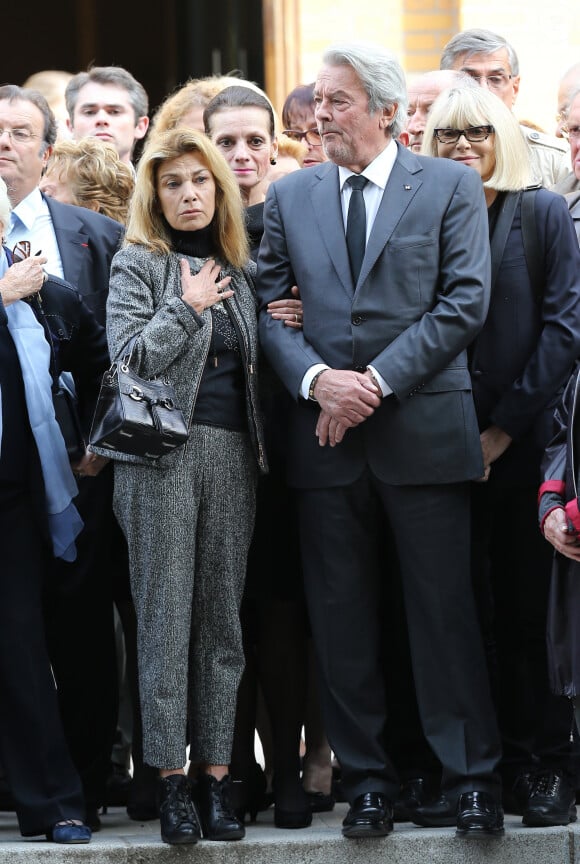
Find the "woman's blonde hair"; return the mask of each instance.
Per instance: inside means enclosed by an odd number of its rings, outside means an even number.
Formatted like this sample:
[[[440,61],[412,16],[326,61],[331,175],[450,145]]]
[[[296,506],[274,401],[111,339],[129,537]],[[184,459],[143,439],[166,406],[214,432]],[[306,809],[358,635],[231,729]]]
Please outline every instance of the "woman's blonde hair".
[[[436,128],[447,128],[462,129],[482,125],[491,125],[494,129],[495,166],[491,177],[482,184],[486,187],[498,191],[518,191],[527,187],[531,181],[530,157],[527,145],[522,134],[517,120],[513,114],[499,98],[481,87],[466,86],[452,88],[441,93],[431,108],[423,135],[422,153],[426,155],[438,156],[438,143],[434,133]]]
[[[124,224],[126,220],[134,184],[134,178],[131,168],[119,159],[116,149],[110,144],[90,136],[77,141],[62,141],[55,145],[47,164],[47,171],[54,169],[68,187],[76,205],[96,211]]]
[[[216,95],[226,88],[232,86],[241,86],[246,87],[268,98],[258,85],[246,79],[240,78],[233,75],[217,75],[191,80],[168,96],[157,111],[153,119],[151,132],[157,134],[183,125],[182,119],[193,107],[205,108]]]
[[[170,230],[161,209],[157,193],[157,178],[160,165],[184,154],[197,153],[213,176],[216,188],[215,199],[215,213],[212,221],[214,241],[219,255],[227,262],[239,268],[248,262],[249,252],[242,201],[239,187],[234,175],[225,159],[205,134],[185,127],[181,127],[153,136],[146,144],[139,162],[134,192],[130,208],[125,243],[139,244],[161,254],[171,251]]]

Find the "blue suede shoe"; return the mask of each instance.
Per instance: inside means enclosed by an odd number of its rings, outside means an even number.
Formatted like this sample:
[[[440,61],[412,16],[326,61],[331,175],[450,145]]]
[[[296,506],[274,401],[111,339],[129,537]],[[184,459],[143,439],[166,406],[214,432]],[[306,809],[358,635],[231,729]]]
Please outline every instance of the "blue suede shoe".
[[[82,823],[78,823],[72,820],[68,820],[57,823],[53,826],[51,830],[46,833],[47,840],[57,843],[64,844],[85,844],[90,842],[91,838],[91,829],[86,825]]]

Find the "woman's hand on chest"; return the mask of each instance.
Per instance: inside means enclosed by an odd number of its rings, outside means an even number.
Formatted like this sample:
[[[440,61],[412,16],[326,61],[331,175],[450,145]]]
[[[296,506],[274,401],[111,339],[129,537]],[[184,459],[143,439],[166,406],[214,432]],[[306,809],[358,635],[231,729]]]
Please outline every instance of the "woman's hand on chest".
[[[226,289],[232,279],[229,275],[219,280],[220,268],[214,259],[209,259],[197,274],[191,274],[189,262],[184,258],[180,259],[182,299],[199,314],[216,303],[233,296],[234,292]]]

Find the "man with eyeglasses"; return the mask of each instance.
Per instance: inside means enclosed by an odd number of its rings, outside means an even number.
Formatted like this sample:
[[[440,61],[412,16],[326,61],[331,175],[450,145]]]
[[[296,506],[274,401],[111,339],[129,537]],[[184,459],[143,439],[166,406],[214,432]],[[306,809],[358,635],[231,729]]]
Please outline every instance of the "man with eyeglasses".
[[[563,127],[563,131],[569,139],[570,147],[572,175],[578,184],[577,189],[564,195],[580,242],[580,86],[571,94],[567,120]]]
[[[580,62],[568,69],[560,81],[558,90],[556,119],[557,123],[556,135],[564,139],[569,139],[568,127],[571,103],[575,95],[580,89]],[[572,169],[565,178],[559,181],[551,190],[567,196],[580,190],[580,172],[577,176],[574,167],[574,156],[572,151]],[[576,150],[571,139],[569,142],[571,151]]]
[[[474,79],[479,86],[486,87],[499,98],[512,110],[516,100],[520,85],[519,62],[513,46],[502,37],[486,29],[469,29],[456,34],[443,49],[440,64],[441,70],[454,70],[465,73]],[[521,124],[521,130],[529,146],[534,182],[549,188],[565,178],[569,172],[567,160],[568,148],[565,141]]]
[[[452,70],[436,70],[425,73],[408,85],[408,102],[406,127],[399,137],[400,142],[416,153],[420,153],[423,140],[423,134],[430,109],[437,98],[445,89],[471,81],[467,76]]]
[[[556,120],[557,124],[555,133],[557,137],[565,138],[567,137],[562,127],[567,123],[569,111],[573,94],[580,88],[580,63],[576,63],[568,69],[560,80],[558,89],[557,100],[557,107]]]
[[[101,467],[89,453],[74,469],[83,476],[78,480],[79,494],[74,501],[86,525],[78,541],[78,557],[74,564],[52,562],[46,590],[48,642],[67,742],[83,784],[87,808],[87,823],[98,828],[97,810],[103,800],[116,719],[117,689],[112,597],[108,579],[110,568],[107,555],[109,524],[112,520],[112,473],[110,464],[95,477]],[[0,175],[7,185],[12,211],[5,241],[11,250],[20,241],[29,241],[31,250],[47,259],[45,270],[75,285],[99,322],[104,325],[110,266],[123,235],[123,226],[103,215],[43,196],[38,185],[56,138],[56,120],[45,98],[39,92],[9,84],[0,87]]]

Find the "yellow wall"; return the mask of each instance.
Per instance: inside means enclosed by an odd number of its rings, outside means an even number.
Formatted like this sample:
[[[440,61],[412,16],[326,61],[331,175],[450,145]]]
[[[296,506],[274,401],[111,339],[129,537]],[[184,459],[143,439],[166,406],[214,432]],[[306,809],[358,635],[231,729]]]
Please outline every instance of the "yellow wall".
[[[346,39],[357,39],[377,42],[385,46],[397,56],[411,80],[414,75],[437,67],[442,46],[458,30],[474,27],[483,27],[494,30],[512,42],[520,60],[522,83],[515,110],[518,117],[531,119],[552,133],[555,124],[556,96],[559,79],[569,66],[580,61],[580,8],[576,0],[493,0],[365,0],[299,0],[300,62],[301,84],[315,79],[322,51],[331,42]]]

